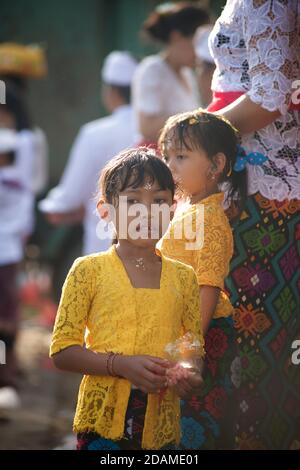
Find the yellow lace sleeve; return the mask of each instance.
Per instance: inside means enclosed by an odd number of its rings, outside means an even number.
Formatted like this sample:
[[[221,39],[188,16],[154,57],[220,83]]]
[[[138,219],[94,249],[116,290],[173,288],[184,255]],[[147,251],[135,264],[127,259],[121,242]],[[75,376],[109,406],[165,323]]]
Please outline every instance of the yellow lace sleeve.
[[[224,225],[224,218],[218,214],[218,211],[206,207],[204,215],[204,242],[202,248],[194,251],[193,267],[194,267],[199,285],[205,285],[217,287],[224,289],[224,280],[228,272],[229,262],[231,254],[228,242],[232,234],[227,232],[231,228]]]
[[[204,340],[202,328],[202,322],[200,310],[200,301],[199,288],[196,276],[194,271],[192,268],[187,272],[188,277],[185,283],[185,301],[183,322],[184,330],[192,332],[197,340],[199,340],[201,347],[201,353],[204,357]]]
[[[69,272],[64,284],[56,318],[52,339],[50,350],[50,356],[72,345],[79,345],[83,346],[86,326],[92,297],[94,277],[92,275],[90,267],[90,260],[86,258],[79,258],[74,263]]]

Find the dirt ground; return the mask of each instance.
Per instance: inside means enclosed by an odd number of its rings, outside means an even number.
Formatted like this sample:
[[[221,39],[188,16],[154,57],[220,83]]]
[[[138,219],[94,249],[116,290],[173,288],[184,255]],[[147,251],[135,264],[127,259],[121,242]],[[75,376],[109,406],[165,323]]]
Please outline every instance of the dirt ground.
[[[75,444],[75,439],[72,433],[72,424],[80,376],[55,370],[50,359],[48,359],[48,353],[51,334],[48,329],[38,326],[31,322],[23,323],[19,336],[17,348],[20,367],[20,382],[21,408],[12,412],[0,412],[0,450],[14,450],[29,449],[38,450],[58,448],[65,449],[73,449]]]

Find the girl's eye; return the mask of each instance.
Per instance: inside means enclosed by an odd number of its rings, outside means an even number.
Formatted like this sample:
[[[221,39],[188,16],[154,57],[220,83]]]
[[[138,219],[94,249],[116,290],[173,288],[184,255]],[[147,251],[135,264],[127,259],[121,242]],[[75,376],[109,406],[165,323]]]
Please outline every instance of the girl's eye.
[[[129,198],[127,200],[128,205],[129,204],[137,204],[139,201],[137,199]]]
[[[158,198],[157,200],[156,198],[154,202],[158,204],[162,204],[167,203],[166,199],[162,198]]]
[[[177,157],[177,160],[184,160],[185,158],[185,156],[183,155],[177,155],[176,159]]]

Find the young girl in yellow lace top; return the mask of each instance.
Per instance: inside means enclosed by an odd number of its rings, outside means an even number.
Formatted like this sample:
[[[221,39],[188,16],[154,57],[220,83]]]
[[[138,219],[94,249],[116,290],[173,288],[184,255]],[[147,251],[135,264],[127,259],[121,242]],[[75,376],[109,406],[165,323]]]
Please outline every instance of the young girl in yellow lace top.
[[[200,110],[196,112],[179,114],[168,120],[160,136],[160,147],[164,159],[171,170],[176,183],[185,200],[178,208],[168,230],[158,245],[164,255],[191,265],[196,273],[200,294],[201,312],[205,337],[206,352],[204,372],[204,386],[200,395],[184,403],[182,410],[182,447],[186,449],[196,448],[201,449],[234,448],[234,433],[233,390],[238,381],[237,373],[238,361],[236,357],[233,321],[233,309],[224,288],[224,281],[229,271],[229,265],[233,252],[233,240],[230,226],[222,206],[224,198],[221,186],[226,186],[227,200],[233,200],[236,206],[241,205],[246,188],[244,172],[235,173],[234,168],[238,151],[236,132],[228,122],[212,114]]]
[[[103,197],[98,203],[101,216],[114,222],[118,240],[108,251],[80,258],[73,265],[65,282],[56,320],[50,354],[58,368],[85,374],[81,384],[73,429],[78,433],[78,449],[158,449],[168,447],[178,443],[180,435],[179,410],[179,396],[185,396],[199,389],[202,383],[200,373],[187,371],[184,378],[179,378],[176,387],[168,387],[167,373],[173,364],[168,362],[165,349],[166,345],[175,341],[186,331],[192,332],[199,345],[199,355],[203,354],[198,286],[194,271],[190,267],[160,255],[155,249],[155,244],[163,233],[161,218],[157,221],[152,219],[152,207],[171,206],[173,201],[174,185],[171,173],[164,163],[144,148],[125,152],[113,159],[102,172],[100,190]],[[136,208],[144,214],[136,225],[134,212]]]

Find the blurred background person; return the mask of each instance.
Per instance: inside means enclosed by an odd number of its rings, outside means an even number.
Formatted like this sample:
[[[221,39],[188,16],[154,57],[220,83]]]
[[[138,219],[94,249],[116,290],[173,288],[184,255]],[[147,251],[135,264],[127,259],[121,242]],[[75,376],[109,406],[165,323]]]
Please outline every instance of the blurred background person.
[[[69,160],[59,185],[50,191],[46,198],[39,203],[40,210],[46,214],[49,222],[55,224],[75,223],[82,220],[84,221],[83,253],[87,254],[105,250],[111,245],[111,235],[102,241],[97,234],[97,225],[99,230],[101,223],[104,229],[105,222],[99,219],[94,210],[95,205],[94,198],[98,177],[106,162],[113,156],[123,149],[133,145],[136,134],[136,130],[131,103],[131,84],[133,75],[136,69],[137,62],[129,52],[114,51],[107,56],[104,62],[102,70],[102,100],[103,104],[110,115],[88,123],[81,128],[72,148]]]
[[[213,27],[212,25],[205,25],[207,26],[202,26],[197,29],[194,40],[194,44],[196,56],[196,74],[197,78],[200,97],[200,107],[205,108],[210,104],[212,100],[212,96],[211,85],[213,74],[215,69],[215,65],[214,60],[210,52],[208,43],[208,39]]]
[[[40,45],[24,45],[16,43],[0,43],[0,80],[3,80],[6,86],[9,86],[12,91],[18,98],[26,112],[28,118],[31,122],[31,128],[34,147],[34,157],[32,173],[31,186],[33,193],[37,196],[45,189],[48,179],[48,146],[46,136],[43,130],[32,121],[27,105],[28,85],[28,80],[45,78],[47,74],[47,62],[44,50]],[[0,112],[3,116],[4,109],[1,105]]]
[[[149,56],[142,60],[138,67],[133,80],[133,104],[141,143],[145,145],[156,144],[159,132],[168,117],[177,113],[191,110],[199,105],[199,97],[196,80],[193,69],[195,65],[195,54],[193,40],[194,34],[198,27],[209,22],[209,16],[206,10],[192,2],[179,2],[177,3],[166,3],[159,6],[153,11],[143,24],[142,33],[151,40],[160,45],[162,49],[160,53]]]
[[[25,46],[14,43],[1,43],[0,48],[0,79],[4,82],[5,98],[0,106],[0,140],[1,154],[0,177],[0,329],[0,339],[6,343],[6,364],[0,368],[0,409],[9,409],[17,407],[20,403],[18,392],[19,387],[18,374],[18,367],[15,355],[15,347],[19,326],[19,288],[18,277],[20,264],[23,260],[25,246],[34,229],[34,198],[45,186],[47,179],[47,145],[45,135],[41,130],[33,125],[27,105],[26,99],[27,89],[27,80],[33,78],[41,78],[47,74],[47,66],[44,52],[39,46]]]
[[[17,101],[12,101],[16,107],[14,112],[11,107],[12,102],[11,95],[7,91],[7,101],[5,113],[5,123],[8,127],[9,120],[15,129],[0,129],[0,261],[0,340],[6,344],[6,363],[0,367],[0,410],[18,407],[20,403],[18,392],[18,372],[15,354],[15,344],[19,328],[19,300],[17,281],[18,269],[23,257],[25,243],[32,229],[34,199],[31,187],[31,181],[34,162],[34,140],[31,132],[27,127],[25,119],[17,105]],[[3,109],[0,125],[4,124]]]

